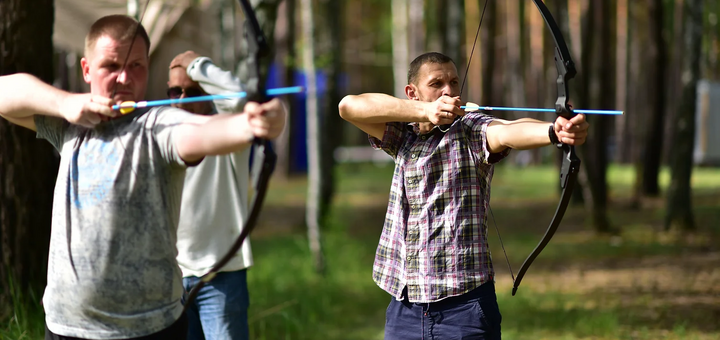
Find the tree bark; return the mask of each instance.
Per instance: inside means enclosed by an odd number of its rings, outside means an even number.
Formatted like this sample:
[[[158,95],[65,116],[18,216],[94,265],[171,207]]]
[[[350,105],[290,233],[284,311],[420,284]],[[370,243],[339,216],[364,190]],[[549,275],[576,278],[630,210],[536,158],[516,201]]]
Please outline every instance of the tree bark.
[[[491,103],[497,103],[502,102],[501,99],[495,98],[496,94],[502,91],[494,91],[496,84],[495,70],[497,65],[495,65],[496,56],[497,32],[497,8],[496,1],[485,0],[488,2],[485,15],[483,19],[484,23],[481,27],[481,35],[480,40],[484,43],[480,46],[486,46],[485,53],[482,53],[481,63],[482,85],[481,95],[479,105],[495,105]]]
[[[701,43],[703,31],[702,18],[703,0],[686,0],[684,7],[684,32],[683,36],[685,57],[682,64],[682,89],[676,118],[672,126],[674,130],[672,141],[673,150],[670,157],[671,181],[668,192],[665,222],[665,229],[668,230],[675,227],[685,231],[696,229],[692,210],[691,179],[693,163],[692,159],[695,135],[696,88],[700,75]]]
[[[51,222],[53,189],[57,173],[58,163],[57,154],[48,142],[36,139],[35,133],[0,119],[0,317],[11,304],[7,300],[9,295],[8,279],[13,280],[14,286],[22,292],[43,287],[45,283]],[[51,85],[53,78],[53,48],[52,37],[54,18],[54,0],[2,0],[0,4],[0,72],[2,75],[23,72],[31,73]]]
[[[596,57],[584,64],[590,81],[586,88],[588,96],[586,103],[602,109],[611,109],[615,103],[613,85],[613,74],[612,70],[614,65],[612,57],[614,53],[611,42],[612,32],[612,16],[611,3],[607,1],[591,1],[590,6],[594,35],[594,39],[588,41],[590,50],[584,50],[583,55],[589,53]],[[607,214],[607,168],[608,162],[607,147],[610,118],[598,116],[587,117],[591,124],[591,129],[586,144],[582,147],[587,178],[587,191],[584,196],[592,199],[586,202],[591,212],[591,221],[596,233],[613,233],[617,232],[611,226]]]
[[[326,73],[326,89],[323,99],[323,119],[320,125],[322,133],[321,150],[320,156],[322,171],[320,201],[320,220],[324,221],[330,209],[335,190],[336,177],[334,171],[335,165],[334,150],[336,146],[340,145],[343,133],[343,121],[337,112],[338,105],[341,99],[340,78],[342,70],[343,32],[342,17],[337,13],[344,13],[344,1],[338,0],[325,0],[323,6],[325,10],[324,18],[327,22],[326,31],[330,36],[325,40],[330,42],[330,50],[325,52],[328,56],[329,64]]]
[[[627,105],[628,73],[629,38],[628,35],[628,0],[618,0],[616,11],[616,96],[615,108],[618,110],[626,110]],[[615,118],[615,161],[619,163],[625,163],[630,161],[627,145],[629,144],[630,140],[628,136],[629,129],[627,127],[627,115],[622,115]]]
[[[666,104],[664,92],[666,87],[667,45],[663,37],[664,20],[663,0],[648,0],[649,18],[650,45],[648,50],[649,54],[649,61],[652,65],[647,84],[649,109],[648,129],[645,138],[641,165],[642,173],[640,187],[644,196],[656,197],[660,194],[659,181],[659,175],[662,156]]]
[[[394,96],[402,99],[406,98],[404,90],[407,80],[407,72],[409,60],[408,10],[408,0],[391,0],[392,22],[392,43],[394,91]]]
[[[296,22],[295,17],[295,0],[285,0],[279,6],[278,10],[280,14],[276,23],[275,41],[276,51],[274,58],[276,65],[279,65],[283,85],[288,86],[294,83],[296,68],[295,38],[296,34],[295,26]],[[294,135],[292,127],[293,125],[293,114],[287,116],[286,124],[287,128],[282,133],[275,141],[274,146],[278,157],[276,167],[273,175],[274,179],[279,179],[286,180],[289,176],[291,172],[290,157],[291,152],[290,143]],[[294,112],[295,100],[289,97],[285,101],[288,106],[288,112]]]
[[[316,271],[320,272],[324,271],[324,261],[322,256],[320,238],[320,229],[321,183],[323,175],[320,160],[320,142],[321,138],[315,60],[314,28],[313,13],[314,8],[312,0],[300,0],[300,6],[302,21],[302,36],[304,43],[302,55],[303,61],[303,68],[307,81],[307,90],[306,113],[308,164],[308,193],[306,207],[306,223],[308,231],[309,246],[313,256]]]
[[[466,65],[466,63],[462,47],[464,32],[463,0],[446,0],[446,7],[440,13],[445,13],[447,16],[445,22],[445,29],[442,31],[444,36],[443,41],[442,52],[452,58],[455,63],[456,63],[459,74],[464,74]],[[471,45],[466,48],[471,48]]]

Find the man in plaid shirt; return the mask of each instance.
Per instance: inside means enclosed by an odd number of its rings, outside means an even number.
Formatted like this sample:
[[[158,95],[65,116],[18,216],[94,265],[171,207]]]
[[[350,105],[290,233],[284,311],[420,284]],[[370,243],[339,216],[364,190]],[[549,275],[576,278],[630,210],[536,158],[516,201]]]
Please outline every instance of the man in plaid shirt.
[[[571,145],[579,145],[585,142],[588,124],[580,113],[569,120],[559,116],[554,123],[525,118],[513,121],[501,120],[479,112],[466,112],[461,109],[460,85],[456,66],[450,58],[440,53],[426,53],[416,58],[410,65],[405,92],[409,100],[402,100],[384,94],[372,93],[344,97],[339,106],[341,116],[368,134],[372,146],[389,154],[396,162],[386,217],[373,268],[373,280],[393,297],[387,310],[385,339],[500,339],[501,316],[497,304],[493,280],[494,273],[487,241],[487,215],[494,164],[506,157],[511,149],[531,149],[549,145],[557,141]]]

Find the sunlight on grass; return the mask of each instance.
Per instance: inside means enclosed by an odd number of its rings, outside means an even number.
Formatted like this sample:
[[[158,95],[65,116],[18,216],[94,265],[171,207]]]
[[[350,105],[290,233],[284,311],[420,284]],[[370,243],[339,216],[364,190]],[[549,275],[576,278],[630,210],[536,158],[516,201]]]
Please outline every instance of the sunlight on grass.
[[[263,318],[251,320],[251,339],[381,339],[384,323],[384,311],[390,297],[377,287],[371,279],[371,271],[374,252],[373,244],[377,240],[359,240],[335,233],[325,233],[323,241],[327,269],[324,274],[316,274],[311,265],[312,261],[302,236],[285,236],[254,241],[255,263],[248,276],[251,295],[251,315],[262,313],[270,307],[284,304],[285,308]]]

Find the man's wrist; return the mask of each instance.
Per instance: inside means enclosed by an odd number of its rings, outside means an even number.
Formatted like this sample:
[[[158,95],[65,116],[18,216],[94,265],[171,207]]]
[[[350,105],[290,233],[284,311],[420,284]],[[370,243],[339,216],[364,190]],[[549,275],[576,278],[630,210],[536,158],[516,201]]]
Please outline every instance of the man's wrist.
[[[548,134],[551,144],[557,146],[562,144],[559,139],[554,129],[554,124],[550,124],[549,127]]]

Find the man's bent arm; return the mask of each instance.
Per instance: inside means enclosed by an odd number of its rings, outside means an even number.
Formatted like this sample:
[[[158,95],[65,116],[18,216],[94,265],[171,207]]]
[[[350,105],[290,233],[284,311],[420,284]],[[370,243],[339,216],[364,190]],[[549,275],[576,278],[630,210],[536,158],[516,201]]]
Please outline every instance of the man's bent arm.
[[[385,124],[389,122],[429,122],[425,107],[426,102],[399,99],[385,94],[377,93],[367,93],[359,95],[349,95],[343,98],[339,105],[340,116],[370,135],[377,138],[382,139],[385,129]]]
[[[35,131],[34,115],[38,114],[58,117],[62,117],[59,109],[62,102],[68,93],[45,83],[34,76],[24,73],[19,73],[0,77],[0,116],[13,123]]]

